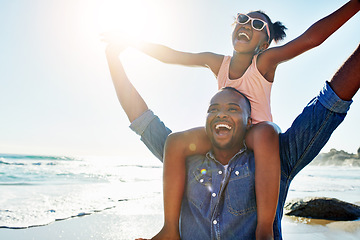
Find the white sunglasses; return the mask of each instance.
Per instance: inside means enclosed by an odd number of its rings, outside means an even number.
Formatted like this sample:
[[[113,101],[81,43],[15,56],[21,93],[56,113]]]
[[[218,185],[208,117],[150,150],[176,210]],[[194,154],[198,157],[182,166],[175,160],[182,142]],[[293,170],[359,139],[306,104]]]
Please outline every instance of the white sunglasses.
[[[238,13],[237,15],[236,22],[240,24],[247,24],[250,20],[252,28],[258,31],[262,31],[266,26],[266,31],[269,38],[270,40],[270,32],[269,28],[268,23],[261,19],[251,17],[246,14],[244,14]]]

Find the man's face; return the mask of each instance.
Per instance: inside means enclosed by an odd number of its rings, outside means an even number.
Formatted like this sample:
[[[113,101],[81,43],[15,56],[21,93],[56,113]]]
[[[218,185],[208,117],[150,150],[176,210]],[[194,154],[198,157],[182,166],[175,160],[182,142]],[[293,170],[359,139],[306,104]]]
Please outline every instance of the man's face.
[[[251,122],[249,114],[249,109],[246,100],[241,94],[229,89],[224,89],[216,94],[211,100],[206,121],[206,131],[208,136],[212,143],[214,149],[234,151],[239,151],[243,145],[243,142],[247,128],[250,127]]]

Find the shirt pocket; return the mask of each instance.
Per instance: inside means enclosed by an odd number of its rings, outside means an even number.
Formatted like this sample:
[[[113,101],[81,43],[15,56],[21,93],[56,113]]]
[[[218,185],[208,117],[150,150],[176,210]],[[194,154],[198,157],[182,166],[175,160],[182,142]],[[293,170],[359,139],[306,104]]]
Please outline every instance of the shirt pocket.
[[[191,203],[200,210],[203,210],[204,206],[209,208],[210,204],[212,188],[212,180],[211,171],[205,168],[199,168],[195,168],[191,171],[189,172],[186,191],[188,200]]]
[[[255,184],[255,180],[254,176],[249,169],[248,163],[242,165],[238,165],[233,169],[231,170],[230,175],[229,182],[226,189],[226,196],[225,194],[227,208],[230,213],[236,216],[242,215],[251,212],[256,211]]]

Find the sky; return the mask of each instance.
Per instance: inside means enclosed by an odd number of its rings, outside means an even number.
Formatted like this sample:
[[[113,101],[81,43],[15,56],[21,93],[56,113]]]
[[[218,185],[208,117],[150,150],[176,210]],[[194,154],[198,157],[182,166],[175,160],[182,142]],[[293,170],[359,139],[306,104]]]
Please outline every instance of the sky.
[[[345,4],[346,0],[308,0],[291,2],[283,0],[275,1],[195,0],[44,0],[0,0],[0,114],[0,153],[81,156],[119,156],[139,158],[152,156],[129,127],[129,122],[117,99],[112,83],[104,52],[106,45],[99,40],[101,32],[116,31],[142,40],[163,44],[180,51],[199,52],[207,51],[228,55],[232,55],[231,35],[234,16],[239,12],[246,13],[253,10],[263,10],[275,21],[281,21],[288,28],[285,40],[271,46],[281,45],[297,37],[318,20]],[[134,49],[128,49],[120,56],[128,76],[152,110],[175,132],[204,125],[208,103],[211,97],[217,90],[216,79],[208,69],[163,64]],[[274,121],[284,132],[307,103],[319,92],[325,81],[330,79],[337,69],[356,48],[360,39],[359,25],[360,17],[359,12],[324,43],[318,47],[279,66],[276,73],[271,100]],[[360,146],[359,130],[360,114],[360,93],[358,93],[346,119],[334,133],[322,151],[326,152],[333,148],[355,153]]]

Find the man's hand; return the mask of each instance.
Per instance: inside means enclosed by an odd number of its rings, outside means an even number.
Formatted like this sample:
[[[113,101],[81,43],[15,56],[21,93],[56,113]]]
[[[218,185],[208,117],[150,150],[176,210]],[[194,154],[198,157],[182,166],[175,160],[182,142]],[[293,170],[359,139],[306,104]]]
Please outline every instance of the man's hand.
[[[350,0],[350,2],[354,2],[357,3],[355,2],[360,3],[360,0]]]

